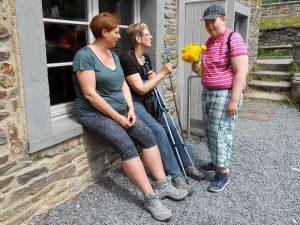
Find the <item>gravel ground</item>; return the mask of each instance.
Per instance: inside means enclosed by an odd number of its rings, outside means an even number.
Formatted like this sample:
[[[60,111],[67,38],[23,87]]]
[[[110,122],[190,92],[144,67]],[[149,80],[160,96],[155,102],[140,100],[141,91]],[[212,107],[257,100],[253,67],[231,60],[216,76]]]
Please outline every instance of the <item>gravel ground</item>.
[[[300,112],[296,109],[269,103],[253,102],[245,104],[243,111],[250,111],[254,108],[263,108],[268,107],[272,109],[272,118],[268,121],[263,121],[240,118],[237,124],[234,139],[234,149],[232,160],[230,182],[224,191],[218,194],[206,192],[212,176],[201,182],[190,180],[195,189],[195,193],[181,202],[163,201],[173,212],[172,220],[167,223],[162,223],[155,220],[142,208],[142,196],[123,174],[120,170],[114,171],[102,179],[98,183],[79,194],[74,198],[35,218],[28,224],[32,225],[53,224],[78,225],[98,225],[111,224],[115,225],[132,224],[145,225],[154,224],[207,225],[221,224],[236,225],[242,224],[273,225],[293,225],[300,224]],[[209,158],[203,138],[198,136],[192,136],[191,140],[187,140],[187,145],[195,159],[195,165],[198,166]]]

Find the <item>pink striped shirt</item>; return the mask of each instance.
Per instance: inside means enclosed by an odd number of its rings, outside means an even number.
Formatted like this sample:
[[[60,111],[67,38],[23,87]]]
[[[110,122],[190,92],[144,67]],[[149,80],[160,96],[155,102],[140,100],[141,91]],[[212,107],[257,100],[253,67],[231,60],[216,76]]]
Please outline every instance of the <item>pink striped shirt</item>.
[[[202,77],[201,82],[204,87],[211,89],[227,89],[232,88],[234,77],[234,73],[231,66],[228,70],[226,70],[227,62],[227,40],[229,35],[231,31],[228,27],[222,36],[215,38],[211,37],[206,41],[207,50],[203,51],[202,56]],[[248,51],[243,39],[239,33],[234,32],[231,37],[230,45],[231,47],[231,57],[243,55],[248,55]]]

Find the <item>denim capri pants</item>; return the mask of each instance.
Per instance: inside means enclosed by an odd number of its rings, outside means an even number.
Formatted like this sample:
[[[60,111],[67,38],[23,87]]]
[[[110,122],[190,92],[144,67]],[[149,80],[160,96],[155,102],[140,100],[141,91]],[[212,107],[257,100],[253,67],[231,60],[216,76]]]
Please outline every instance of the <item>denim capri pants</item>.
[[[151,129],[149,128],[136,116],[136,123],[133,127],[126,129],[122,127],[109,117],[99,113],[98,115],[92,116],[81,117],[79,120],[80,122],[85,128],[108,141],[119,153],[122,160],[128,160],[134,158],[138,156],[138,152],[133,141],[133,140],[140,144],[144,149],[150,148],[156,145],[155,137]]]

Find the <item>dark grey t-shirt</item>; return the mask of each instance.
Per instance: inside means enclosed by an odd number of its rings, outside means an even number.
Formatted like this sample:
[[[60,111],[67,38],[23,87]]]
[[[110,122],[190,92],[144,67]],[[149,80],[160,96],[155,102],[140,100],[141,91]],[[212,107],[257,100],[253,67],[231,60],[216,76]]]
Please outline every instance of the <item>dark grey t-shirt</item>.
[[[92,116],[96,115],[100,112],[92,106],[84,96],[81,89],[77,79],[76,72],[77,71],[91,70],[95,71],[96,81],[96,91],[99,95],[105,99],[108,104],[120,114],[125,114],[128,110],[127,106],[122,90],[124,79],[124,74],[120,64],[119,58],[116,54],[112,52],[113,57],[115,62],[116,68],[113,70],[105,66],[97,57],[92,50],[88,47],[84,47],[76,53],[74,58],[73,65],[73,81],[76,94],[76,98],[74,102],[74,110],[78,117],[88,116]]]

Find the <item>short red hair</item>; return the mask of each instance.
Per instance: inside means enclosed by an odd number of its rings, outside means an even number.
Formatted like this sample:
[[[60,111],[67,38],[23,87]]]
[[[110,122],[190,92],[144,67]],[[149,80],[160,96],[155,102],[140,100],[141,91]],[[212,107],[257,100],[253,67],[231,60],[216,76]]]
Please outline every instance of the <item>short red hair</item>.
[[[114,15],[107,12],[103,12],[94,17],[93,18],[90,23],[90,28],[95,38],[101,38],[102,36],[102,30],[105,29],[109,32],[110,31],[117,27],[120,23],[120,20],[117,15]]]

